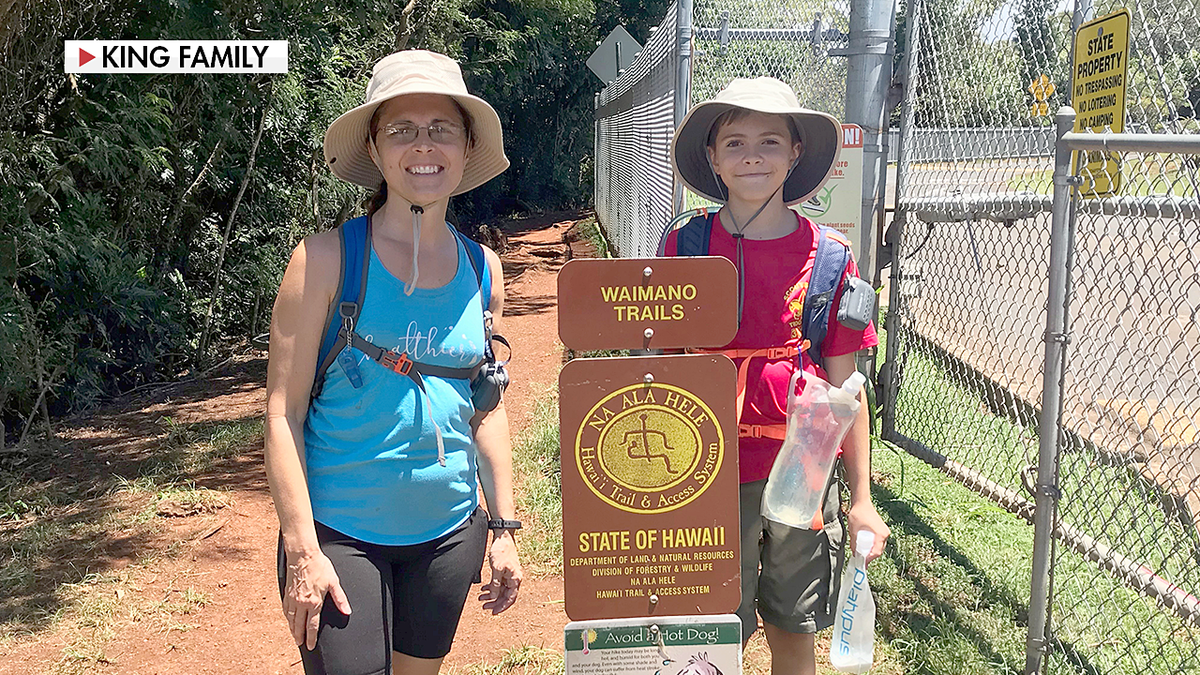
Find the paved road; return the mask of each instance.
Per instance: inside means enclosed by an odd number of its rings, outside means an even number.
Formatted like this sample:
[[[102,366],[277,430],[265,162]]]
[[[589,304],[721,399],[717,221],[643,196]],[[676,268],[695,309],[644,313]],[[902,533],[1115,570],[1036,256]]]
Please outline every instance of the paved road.
[[[1149,457],[1149,471],[1200,498],[1200,406],[1200,230],[1197,221],[1081,215],[1077,221],[1070,354],[1066,387],[1065,422],[1098,443],[1123,453]],[[1049,213],[1007,225],[988,221],[935,224],[928,242],[906,265],[907,272],[920,271],[919,293],[909,305],[917,330],[1032,403],[1040,400],[1049,246]],[[911,176],[915,192],[924,197],[946,196],[959,189],[968,194],[1012,192],[1008,184],[1041,168],[1036,162],[995,162],[956,172],[935,165],[917,166]],[[909,224],[905,246],[910,251],[925,238],[926,227]]]

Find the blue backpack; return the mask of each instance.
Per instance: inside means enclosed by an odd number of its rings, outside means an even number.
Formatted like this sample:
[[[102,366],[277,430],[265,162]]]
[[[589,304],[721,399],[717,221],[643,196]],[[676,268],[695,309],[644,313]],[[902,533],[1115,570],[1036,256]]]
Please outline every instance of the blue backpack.
[[[492,316],[487,307],[491,297],[491,280],[482,246],[451,228],[457,238],[464,245],[481,291],[481,301],[484,306],[484,360],[469,367],[449,368],[416,362],[405,354],[383,349],[362,338],[355,330],[366,288],[370,255],[371,222],[369,217],[363,216],[346,222],[338,228],[341,244],[341,276],[335,298],[329,309],[317,361],[317,366],[310,401],[318,396],[323,386],[326,372],[335,359],[344,358],[343,368],[355,388],[362,385],[355,359],[346,349],[347,344],[394,372],[410,377],[424,393],[425,387],[420,375],[475,380],[485,365],[496,364],[491,345],[493,339],[508,347],[508,343],[503,337],[492,333]],[[473,400],[479,410],[492,410],[496,404],[486,407]]]

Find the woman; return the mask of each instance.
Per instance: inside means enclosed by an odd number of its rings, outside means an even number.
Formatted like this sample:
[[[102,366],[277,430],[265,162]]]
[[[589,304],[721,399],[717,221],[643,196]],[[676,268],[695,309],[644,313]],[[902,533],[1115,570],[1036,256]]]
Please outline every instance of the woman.
[[[331,170],[342,179],[379,190],[366,218],[366,285],[352,329],[355,348],[339,347],[313,394],[321,342],[341,282],[342,244],[338,230],[309,236],[296,248],[282,281],[271,326],[266,433],[266,469],[280,524],[279,578],[284,612],[307,673],[436,673],[449,650],[471,583],[477,581],[490,528],[495,531],[488,553],[492,578],[481,595],[484,608],[500,614],[515,601],[522,576],[516,552],[508,423],[502,402],[488,413],[473,408],[470,379],[404,374],[368,357],[362,350],[389,351],[420,364],[462,371],[484,358],[484,309],[499,319],[503,304],[503,277],[498,256],[483,249],[492,292],[486,299],[466,248],[445,221],[449,198],[486,182],[507,168],[499,118],[489,104],[467,93],[458,64],[443,55],[414,50],[395,53],[376,63],[364,104],[340,116],[325,133],[325,155]],[[494,521],[478,507],[480,486]]]

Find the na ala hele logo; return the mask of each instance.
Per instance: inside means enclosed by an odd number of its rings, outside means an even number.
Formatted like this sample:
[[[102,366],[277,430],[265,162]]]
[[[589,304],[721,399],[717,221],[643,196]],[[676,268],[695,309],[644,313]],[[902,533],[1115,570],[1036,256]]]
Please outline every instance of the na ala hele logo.
[[[591,491],[609,505],[632,513],[661,513],[675,510],[694,500],[708,488],[723,459],[724,439],[713,413],[704,402],[687,390],[669,384],[634,385],[613,392],[596,404],[588,413],[577,434],[575,446],[576,467]]]

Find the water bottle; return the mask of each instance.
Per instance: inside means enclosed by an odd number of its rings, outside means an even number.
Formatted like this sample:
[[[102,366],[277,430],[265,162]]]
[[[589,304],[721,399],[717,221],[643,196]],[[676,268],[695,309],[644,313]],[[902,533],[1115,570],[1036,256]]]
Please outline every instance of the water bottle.
[[[836,671],[851,673],[866,673],[873,663],[875,603],[867,582],[866,557],[874,546],[875,534],[868,530],[862,530],[857,533],[854,555],[849,561],[841,587],[834,626],[834,631],[830,648],[830,663]]]
[[[786,432],[782,447],[773,464],[764,492],[762,516],[796,528],[822,529],[824,496],[841,442],[857,416],[860,405],[858,395],[866,377],[856,371],[839,387],[834,387],[819,377],[797,369],[790,379]],[[801,395],[795,396],[795,388],[799,377],[805,377],[805,385]]]

